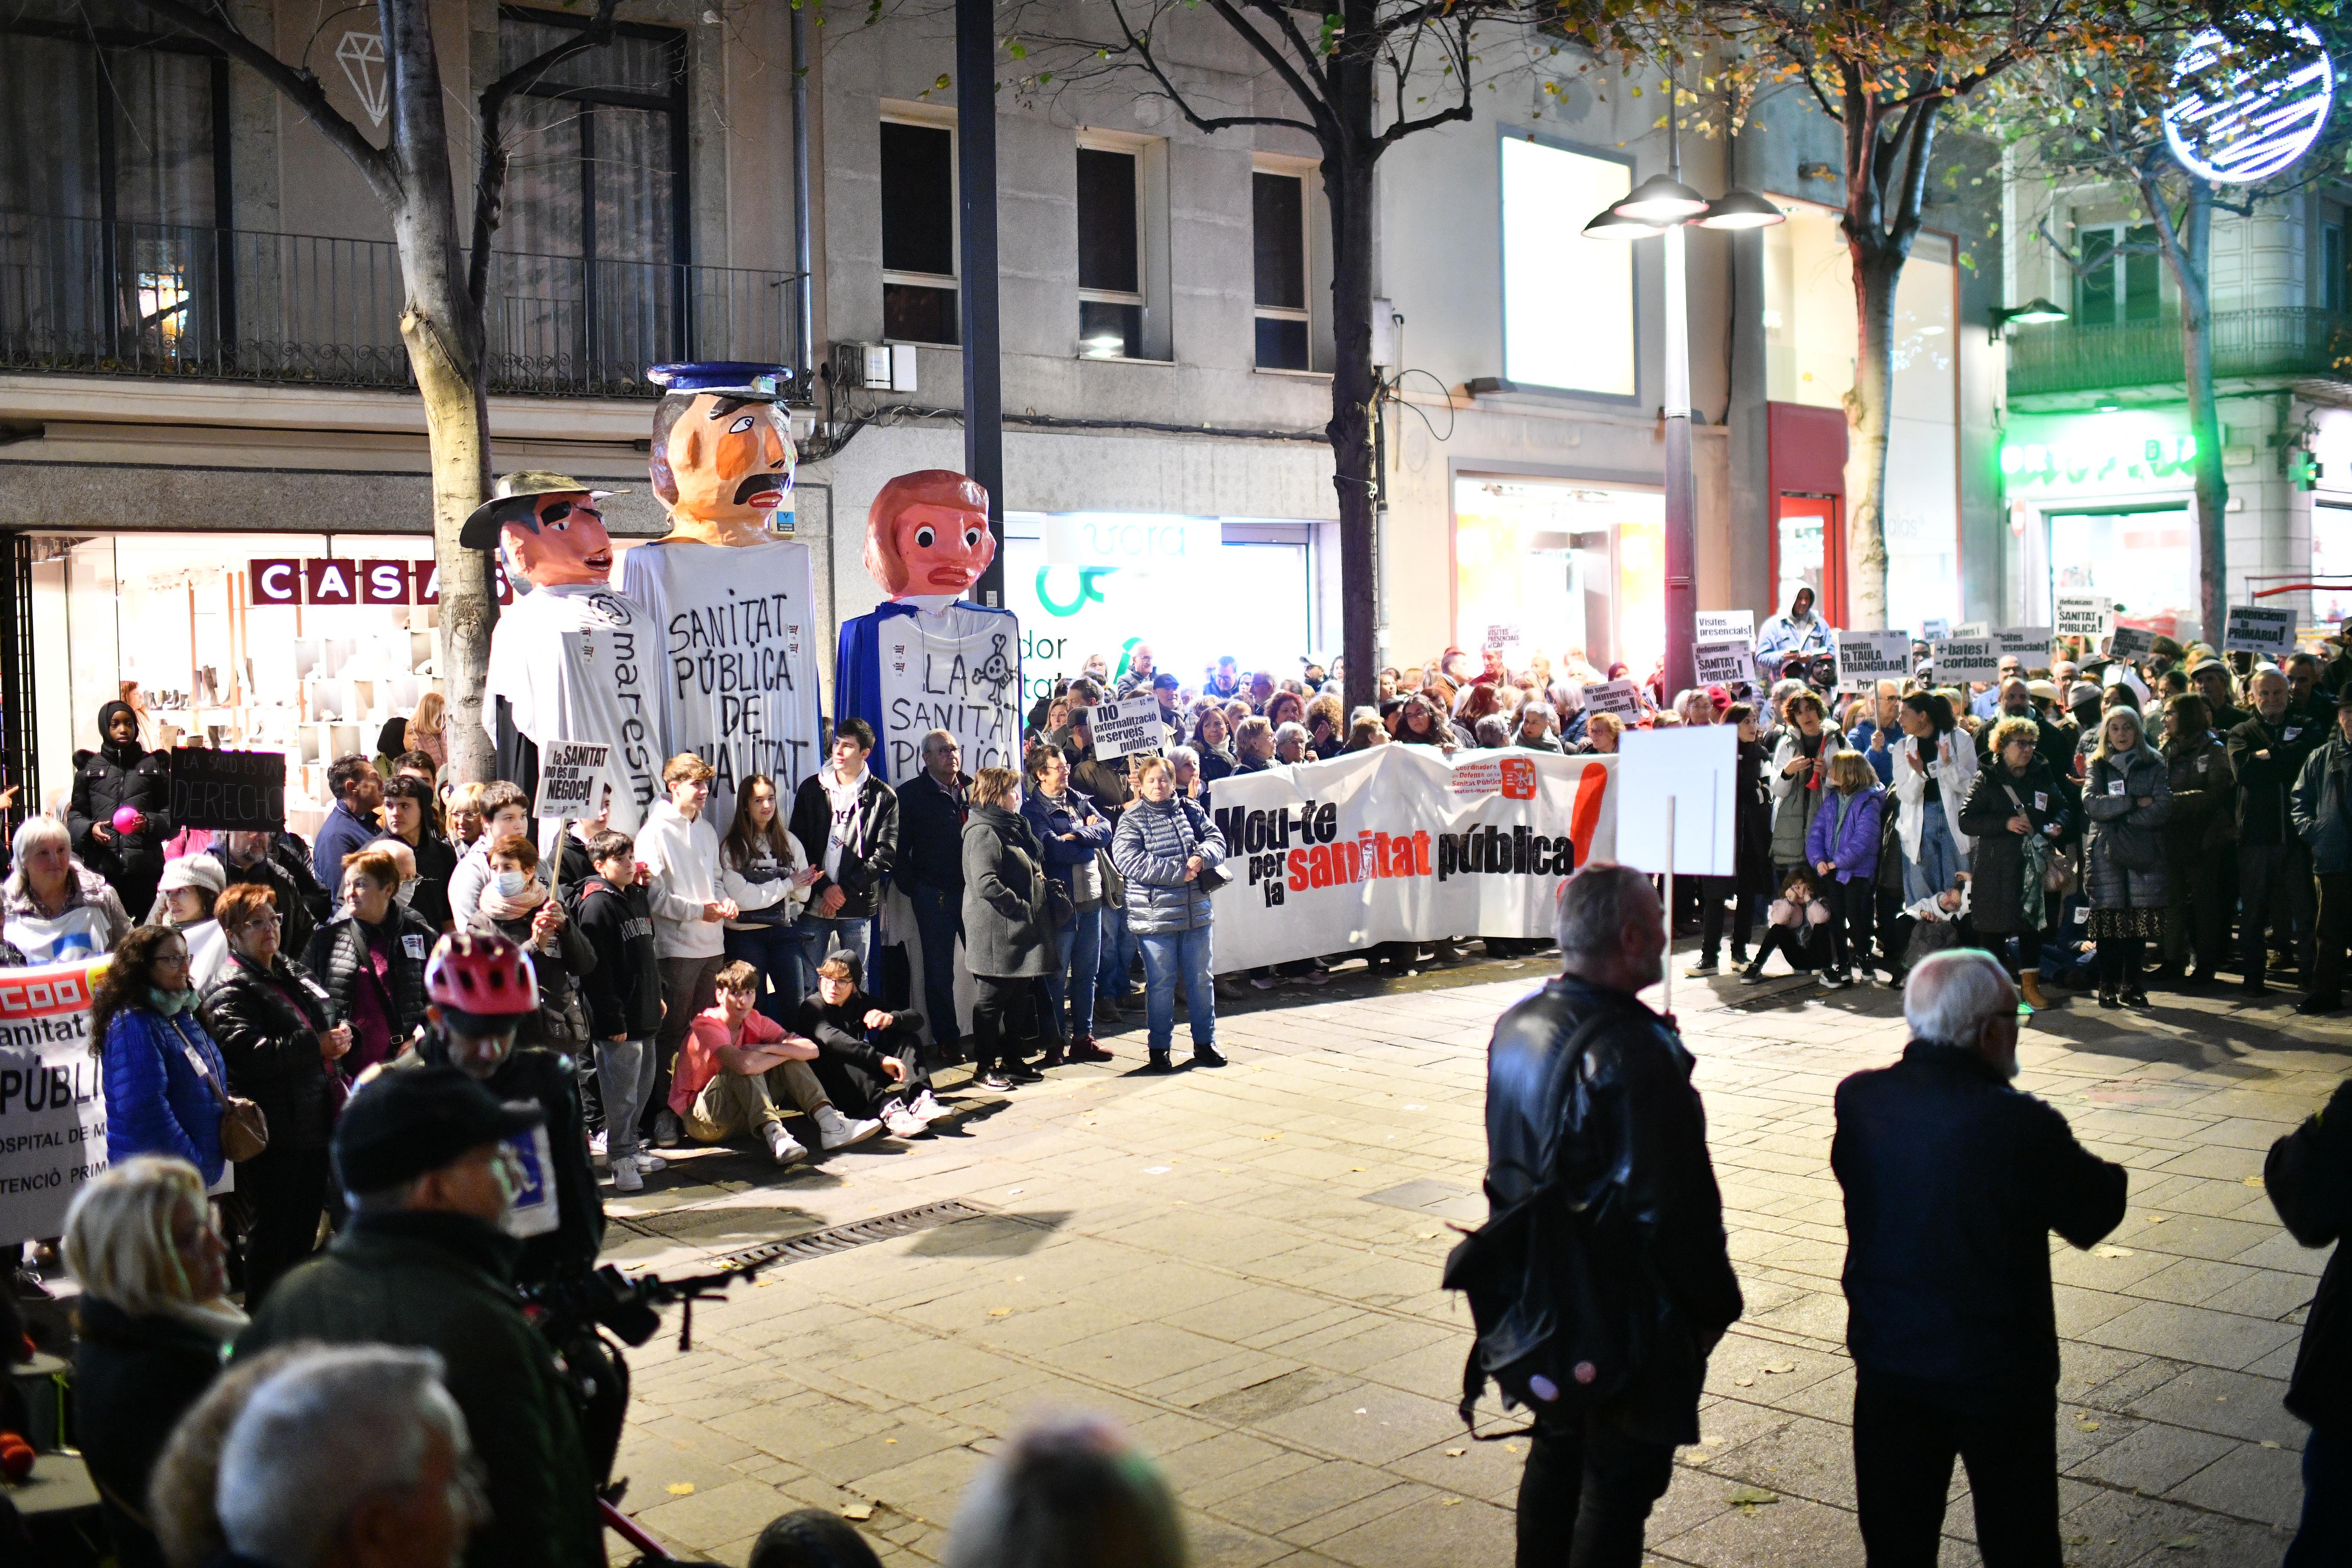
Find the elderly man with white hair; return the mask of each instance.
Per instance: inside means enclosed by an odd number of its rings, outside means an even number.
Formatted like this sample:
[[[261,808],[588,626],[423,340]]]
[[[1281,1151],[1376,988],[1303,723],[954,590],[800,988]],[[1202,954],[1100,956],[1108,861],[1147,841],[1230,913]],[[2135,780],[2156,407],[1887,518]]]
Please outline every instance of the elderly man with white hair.
[[[441,1381],[442,1358],[429,1350],[371,1345],[302,1351],[256,1387],[228,1429],[218,1458],[215,1508],[232,1563],[277,1568],[457,1568],[473,1530],[488,1517],[464,1417]]]
[[[1853,1434],[1860,1530],[1873,1568],[1927,1568],[1936,1563],[1954,1458],[1968,1465],[1980,1552],[1987,1568],[2059,1563],[2055,1386],[2060,1368],[2049,1258],[2050,1231],[2085,1249],[2111,1231],[2126,1213],[2126,1170],[2083,1149],[2056,1109],[2011,1085],[2018,1073],[2018,997],[1997,960],[1981,949],[1952,949],[1928,956],[1910,971],[1904,1009],[1913,1037],[1897,1064],[1851,1075],[1836,1091],[1832,1166],[1843,1191],[1849,1242],[1843,1279],[1856,1382]]]

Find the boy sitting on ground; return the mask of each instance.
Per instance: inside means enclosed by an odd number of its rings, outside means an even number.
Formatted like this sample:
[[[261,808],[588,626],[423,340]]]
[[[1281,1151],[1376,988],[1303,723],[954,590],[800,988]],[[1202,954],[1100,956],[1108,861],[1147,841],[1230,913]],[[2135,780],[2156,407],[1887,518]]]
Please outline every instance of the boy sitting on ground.
[[[809,1064],[820,1054],[814,1041],[788,1032],[755,1009],[760,974],[749,962],[739,960],[723,967],[716,975],[717,1005],[695,1017],[678,1056],[667,1103],[697,1143],[713,1144],[757,1131],[779,1166],[803,1159],[808,1151],[786,1130],[780,1095],[810,1114],[818,1127],[822,1147],[829,1151],[860,1143],[884,1130],[880,1120],[848,1121],[836,1109]]]
[[[819,1052],[811,1066],[826,1091],[853,1115],[879,1117],[894,1137],[917,1137],[950,1113],[935,1099],[920,1055],[921,1013],[912,1010],[889,1011],[860,987],[861,967],[856,956],[836,948],[817,969],[817,994],[805,998],[792,1018],[793,1030],[816,1043]]]

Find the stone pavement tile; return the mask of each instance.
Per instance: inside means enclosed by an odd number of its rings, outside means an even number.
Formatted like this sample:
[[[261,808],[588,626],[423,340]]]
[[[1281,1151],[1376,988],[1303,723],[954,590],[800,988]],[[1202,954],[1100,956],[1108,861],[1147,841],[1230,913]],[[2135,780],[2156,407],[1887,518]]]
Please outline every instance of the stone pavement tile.
[[[1331,1561],[1356,1568],[1428,1568],[1433,1563],[1497,1564],[1509,1561],[1514,1552],[1515,1521],[1513,1512],[1480,1500],[1428,1490],[1403,1507],[1316,1543],[1314,1551]]]
[[[2252,1271],[2250,1276],[2221,1291],[2201,1304],[2216,1309],[2273,1321],[2284,1321],[2309,1304],[2315,1295],[2316,1282],[2311,1276],[2272,1269]]]
[[[1193,1568],[1255,1568],[1286,1559],[1295,1553],[1289,1545],[1212,1517],[1187,1510],[1182,1522]]]
[[[2098,1488],[2081,1493],[2062,1482],[2061,1542],[2066,1562],[2080,1568],[2124,1568],[2129,1564],[2172,1565],[2192,1568],[2275,1568],[2289,1537],[2265,1527],[2242,1524],[2174,1502]]]
[[[1218,1342],[1162,1322],[1147,1321],[1097,1333],[1067,1347],[1054,1358],[1077,1375],[1129,1389],[1137,1389],[1171,1375],[1213,1363],[1229,1353],[1226,1347]]]
[[[1360,1375],[1373,1382],[1444,1401],[1459,1399],[1465,1364],[1475,1340],[1466,1329],[1459,1335],[1360,1369]]]
[[[2208,1309],[2144,1301],[2108,1320],[2078,1331],[2084,1338],[2117,1348],[2166,1355],[2212,1365],[2244,1371],[2265,1354],[2295,1341],[2298,1331],[2291,1327]]]
[[[792,1505],[774,1488],[747,1479],[736,1480],[640,1509],[634,1517],[667,1541],[699,1550],[756,1533]]]
[[[2280,1234],[2278,1225],[2184,1212],[2163,1225],[2161,1240],[2141,1235],[2131,1244],[2185,1256],[2245,1262],[2252,1266],[2265,1266],[2257,1260],[2240,1256]]]
[[[1727,1333],[1708,1360],[1705,1385],[1708,1393],[1760,1405],[1852,1369],[1849,1358],[1822,1349],[1796,1346],[1753,1333],[1746,1319]],[[1740,1379],[1751,1380],[1742,1387]]]
[[[1188,1417],[1160,1416],[1132,1428],[1132,1434],[1148,1453],[1154,1455],[1171,1488],[1181,1499],[1201,1503],[1214,1483],[1292,1452],[1263,1438],[1213,1427]],[[1201,1433],[1191,1441],[1171,1445],[1160,1439],[1172,1434],[1159,1423],[1177,1419]]]
[[[2305,1249],[2282,1228],[2273,1224],[2263,1240],[2235,1255],[2232,1260],[2248,1266],[2293,1272],[2315,1278],[2324,1270],[2330,1254],[2328,1249]]]
[[[1360,1384],[1334,1396],[1259,1422],[1257,1428],[1274,1437],[1375,1465],[1385,1464],[1425,1448],[1460,1429],[1459,1416],[1448,1403],[1370,1384]]]
[[[849,1485],[851,1490],[916,1518],[943,1524],[952,1518],[957,1501],[985,1462],[982,1454],[966,1446],[940,1450],[905,1464],[861,1476]]]
[[[2067,1463],[2063,1452],[2060,1458],[2064,1474],[2150,1495],[2166,1493],[2240,1445],[2234,1439],[2152,1422],[2139,1424],[2137,1429],[2078,1463]]]
[[[2239,1519],[2293,1531],[2300,1515],[2303,1492],[2301,1455],[2280,1448],[2266,1448],[2257,1444],[2242,1443],[2216,1461],[2168,1491],[2169,1497]]]
[[[1466,1355],[1468,1343],[1459,1342],[1455,1332],[1443,1325],[1402,1318],[1381,1317],[1368,1321],[1360,1313],[1353,1322],[1271,1347],[1277,1354],[1293,1357],[1315,1366],[1349,1374],[1361,1374],[1370,1366],[1439,1344],[1458,1345],[1459,1354]]]
[[[1742,1508],[1728,1506],[1695,1527],[1656,1543],[1656,1555],[1706,1568],[1785,1568],[1793,1563],[1811,1568],[1864,1568],[1864,1552],[1853,1515],[1846,1511],[1790,1497],[1769,1505]],[[1739,1482],[1719,1481],[1721,1498],[1727,1504]]]
[[[1228,1496],[1209,1510],[1222,1519],[1267,1535],[1284,1534],[1297,1545],[1312,1545],[1313,1542],[1287,1532],[1341,1509],[1397,1491],[1401,1483],[1385,1470],[1344,1460],[1327,1460],[1247,1491]],[[1400,1499],[1379,1511],[1389,1511],[1407,1499]]]
[[[1750,1324],[1803,1336],[1825,1343],[1843,1343],[1847,1329],[1847,1306],[1842,1293],[1834,1290],[1818,1290],[1803,1293],[1763,1313],[1750,1312],[1741,1320]]]
[[[2300,1451],[2307,1427],[2282,1406],[2286,1383],[2276,1379],[2205,1367],[2189,1367],[2120,1406],[2134,1414],[2176,1425],[2258,1442],[2272,1441],[2291,1451]]]
[[[1252,1462],[1181,1490],[1179,1500],[1193,1509],[1214,1509],[1226,1498],[1241,1495],[1278,1479],[1313,1469],[1328,1461],[1292,1448],[1266,1444],[1268,1451]]]
[[[2224,1291],[2259,1278],[2261,1271],[2232,1264],[2200,1259],[2166,1259],[2164,1266],[2126,1285],[2116,1287],[2125,1294],[2137,1298],[2189,1305],[2209,1305]]]
[[[1855,1504],[1850,1428],[1811,1417],[1793,1417],[1778,1430],[1743,1443],[1706,1467],[1708,1472],[1790,1495],[1850,1509]]]
[[[2130,1257],[2102,1257],[2096,1249],[2079,1249],[2064,1244],[2053,1249],[2051,1259],[2053,1282],[2098,1291],[2121,1291],[2180,1260],[2175,1254],[2146,1249],[2161,1238],[2141,1237],[2138,1244],[2128,1248]],[[2105,1245],[2116,1246],[2112,1235]]]
[[[1511,1506],[1518,1489],[1528,1442],[1523,1437],[1482,1442],[1474,1440],[1458,1424],[1454,1433],[1434,1445],[1398,1458],[1383,1467],[1387,1472],[1426,1483],[1444,1492],[1465,1496],[1478,1496],[1506,1507]]]
[[[799,1462],[815,1475],[838,1485],[847,1485],[875,1472],[912,1462],[942,1450],[961,1447],[981,1434],[971,1431],[951,1432],[933,1430],[911,1424],[901,1424],[880,1432],[853,1440],[817,1447],[800,1456]]]

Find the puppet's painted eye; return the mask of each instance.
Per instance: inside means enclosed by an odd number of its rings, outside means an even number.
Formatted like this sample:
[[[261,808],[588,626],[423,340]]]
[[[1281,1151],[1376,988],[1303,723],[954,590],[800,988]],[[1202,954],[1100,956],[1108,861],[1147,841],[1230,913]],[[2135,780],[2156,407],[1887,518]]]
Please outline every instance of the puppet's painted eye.
[[[928,549],[932,547],[935,541],[935,534],[933,529],[928,526],[919,528],[915,538],[915,543],[919,548]]]
[[[729,434],[740,434],[751,431],[756,423],[753,415],[746,414],[738,418],[729,428]]]
[[[964,540],[967,549],[976,549],[981,538],[981,530],[976,528],[967,528],[964,536]]]

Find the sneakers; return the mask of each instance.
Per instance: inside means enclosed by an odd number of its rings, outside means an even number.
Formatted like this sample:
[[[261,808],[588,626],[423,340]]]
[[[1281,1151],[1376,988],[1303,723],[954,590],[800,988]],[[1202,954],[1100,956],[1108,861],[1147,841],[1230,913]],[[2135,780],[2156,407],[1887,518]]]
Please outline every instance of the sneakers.
[[[901,1103],[895,1101],[882,1108],[880,1119],[890,1135],[902,1139],[921,1136],[929,1132],[929,1124],[921,1117],[915,1114]]]
[[[1685,974],[1691,977],[1713,976],[1720,973],[1720,967],[1717,958],[1711,956],[1704,956],[1686,970]]]
[[[1765,977],[1763,971],[1763,960],[1759,957],[1748,965],[1739,971],[1739,977],[1742,982],[1750,984],[1760,983]]]
[[[953,1114],[952,1111],[936,1101],[930,1090],[925,1089],[906,1107],[910,1113],[922,1119],[927,1124],[946,1119]]]
[[[787,1130],[781,1122],[769,1122],[763,1129],[763,1136],[773,1161],[778,1165],[788,1165],[805,1158],[808,1151]]]
[[[990,1066],[975,1072],[972,1082],[982,1088],[998,1092],[1009,1091],[1013,1084],[1000,1068]]]
[[[832,1104],[819,1106],[813,1115],[820,1134],[821,1146],[828,1152],[853,1145],[875,1136],[883,1130],[883,1123],[877,1119],[852,1121],[845,1117]]]
[[[1253,976],[1249,981],[1250,986],[1257,989],[1265,990],[1275,989],[1278,983],[1277,978],[1271,975]]]
[[[1220,1052],[1213,1043],[1196,1043],[1192,1049],[1192,1061],[1193,1066],[1208,1068],[1219,1068],[1228,1065],[1228,1059]]]
[[[1847,988],[1852,982],[1846,971],[1841,968],[1833,967],[1817,972],[1817,977],[1824,987],[1833,989]]]
[[[612,1162],[611,1172],[613,1187],[618,1193],[635,1193],[643,1190],[644,1184],[635,1162],[626,1155]]]
[[[667,1168],[669,1163],[661,1155],[641,1149],[634,1157],[636,1167],[641,1175],[656,1174]]]
[[[607,1133],[601,1129],[593,1134],[589,1140],[590,1151],[593,1161],[603,1162],[607,1156]]]
[[[666,1148],[677,1146],[683,1141],[683,1128],[679,1117],[674,1111],[665,1108],[658,1114],[655,1123],[654,1141],[657,1147]]]

